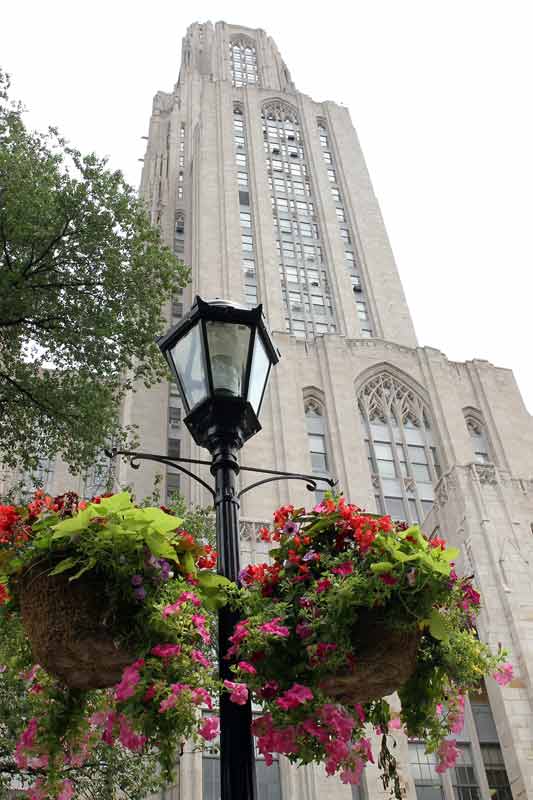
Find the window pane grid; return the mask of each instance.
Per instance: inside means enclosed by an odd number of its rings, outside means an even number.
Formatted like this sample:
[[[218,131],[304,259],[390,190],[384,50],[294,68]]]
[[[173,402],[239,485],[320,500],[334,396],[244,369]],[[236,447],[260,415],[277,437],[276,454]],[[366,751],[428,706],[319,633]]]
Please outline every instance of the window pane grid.
[[[394,519],[417,523],[421,522],[432,508],[433,500],[433,483],[439,479],[433,468],[433,460],[438,457],[431,452],[437,448],[430,448],[431,436],[426,414],[421,404],[408,387],[396,383],[392,376],[386,375],[372,378],[363,388],[359,397],[359,406],[367,435],[366,442],[368,461],[374,487],[380,494],[380,505]],[[419,405],[416,410],[418,417],[424,424],[414,428],[416,434],[409,431],[410,412],[405,403],[406,398]],[[415,436],[426,440],[425,445],[414,445],[410,441]],[[399,401],[399,406],[390,400],[395,396]]]
[[[314,219],[314,206],[301,133],[294,116],[277,107],[270,111],[268,105],[263,114],[263,128],[273,212],[274,229],[280,261],[281,286],[285,305],[287,330],[297,336],[303,336],[336,332],[335,316],[327,276],[327,269],[320,242],[320,231]],[[303,292],[296,297],[287,296],[285,289],[297,282]]]
[[[338,177],[335,163],[335,159],[324,122],[318,122],[319,139],[325,164],[327,169],[327,176],[331,186],[331,193],[336,206],[335,211],[339,227],[339,234],[345,246],[351,248],[353,237],[348,221],[340,190],[338,186]],[[356,315],[361,324],[360,332],[361,338],[373,338],[375,327],[372,323],[367,303],[358,298],[356,302]],[[365,293],[365,288],[361,280],[359,273],[355,273],[358,282],[352,282],[352,288],[355,296],[361,298]],[[354,275],[352,269],[355,265],[355,258],[351,250],[346,250],[346,265],[350,275]]]

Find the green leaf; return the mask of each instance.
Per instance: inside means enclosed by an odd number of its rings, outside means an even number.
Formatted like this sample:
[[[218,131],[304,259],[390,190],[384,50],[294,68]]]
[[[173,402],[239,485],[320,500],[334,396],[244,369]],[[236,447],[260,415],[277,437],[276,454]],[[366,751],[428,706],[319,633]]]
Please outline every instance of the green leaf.
[[[89,506],[71,518],[68,518],[53,526],[54,533],[52,538],[55,540],[57,539],[66,537],[79,532],[87,528],[92,517],[97,516],[97,512],[95,512],[96,506],[89,504]]]
[[[200,586],[205,592],[217,591],[222,587],[230,586],[234,584],[224,576],[205,570],[197,572],[197,577]]]
[[[178,562],[178,558],[174,549],[167,539],[161,534],[156,531],[147,531],[144,538],[147,545],[154,556]]]
[[[50,576],[57,575],[66,571],[78,565],[79,561],[79,557],[68,557],[59,562],[57,566],[49,573]]]
[[[86,564],[74,575],[69,577],[69,581],[77,580],[82,574],[91,569],[95,566],[97,562],[97,558],[90,558]]]
[[[449,562],[456,560],[460,552],[458,548],[452,548],[447,548],[443,551],[441,551],[441,557],[445,559]]]
[[[443,615],[437,610],[433,608],[429,622],[429,629],[432,636],[437,640],[446,642],[449,638],[449,634]]]
[[[124,520],[132,520],[136,523],[143,522],[148,526],[149,525],[156,531],[161,534],[167,534],[175,530],[179,527],[182,521],[181,519],[168,514],[157,508],[148,508],[136,509],[134,508],[124,513]]]
[[[220,593],[214,594],[209,594],[203,597],[203,605],[209,610],[216,612],[226,605],[227,599],[224,594]]]
[[[380,574],[388,572],[392,570],[395,566],[390,562],[384,561],[376,563],[370,565],[370,570],[375,574]]]
[[[184,570],[187,574],[191,574],[196,575],[196,571],[197,572],[194,558],[191,552],[188,551],[180,554],[180,562]]]
[[[124,491],[107,498],[102,498],[99,505],[108,513],[118,513],[133,507],[130,492]]]

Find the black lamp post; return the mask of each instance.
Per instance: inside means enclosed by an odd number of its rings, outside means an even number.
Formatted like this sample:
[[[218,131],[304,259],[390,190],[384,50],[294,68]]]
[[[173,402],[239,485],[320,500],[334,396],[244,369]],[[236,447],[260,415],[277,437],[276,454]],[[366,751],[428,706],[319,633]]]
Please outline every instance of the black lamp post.
[[[243,443],[261,429],[258,417],[271,366],[278,362],[279,354],[266,327],[261,307],[249,309],[219,300],[206,302],[198,296],[189,314],[174,328],[157,342],[178,382],[187,413],[184,421],[197,444],[208,449],[212,457],[211,471],[215,479],[215,499],[218,563],[219,573],[236,582],[240,571],[239,552],[239,498],[236,491],[235,478],[239,471],[237,454]],[[257,793],[256,787],[254,746],[251,731],[252,714],[250,701],[243,707],[230,702],[228,694],[223,692],[220,702],[221,736],[221,800],[255,800]],[[230,662],[224,658],[237,617],[234,612],[222,608],[219,617],[219,667],[221,680],[231,679]]]
[[[129,457],[132,467],[138,468],[141,458],[173,466],[204,486],[212,494],[216,512],[216,528],[219,572],[232,581],[237,581],[240,570],[239,555],[239,498],[248,491],[267,482],[282,480],[304,480],[309,490],[314,491],[319,481],[335,487],[335,480],[318,476],[239,466],[237,455],[244,442],[262,429],[258,419],[271,368],[281,358],[266,325],[261,306],[251,309],[221,300],[205,301],[197,296],[189,313],[164,336],[158,339],[158,344],[178,383],[187,414],[184,421],[196,443],[210,451],[211,461],[174,458],[154,454],[116,450],[108,452],[109,456],[123,455]],[[252,721],[251,702],[241,706],[230,702],[228,694],[223,692],[220,702],[221,737],[221,800],[256,800],[255,757],[251,725]],[[229,646],[229,638],[238,619],[237,615],[223,608],[219,615],[219,671],[222,680],[232,678],[231,662],[224,658]],[[215,479],[215,488],[183,466],[184,463],[208,465]],[[237,490],[236,477],[241,472],[263,473],[269,476]]]

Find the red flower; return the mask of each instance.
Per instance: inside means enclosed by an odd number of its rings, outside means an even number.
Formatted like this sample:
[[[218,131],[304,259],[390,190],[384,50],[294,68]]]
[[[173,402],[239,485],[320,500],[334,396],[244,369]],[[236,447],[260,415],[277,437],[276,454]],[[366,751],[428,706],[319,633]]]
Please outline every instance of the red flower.
[[[442,550],[446,550],[446,541],[437,536],[436,536],[429,540],[429,544],[431,547],[436,549],[439,548]]]
[[[342,576],[346,576],[353,573],[353,563],[349,561],[343,563],[336,567],[331,570],[332,573]]]
[[[258,532],[259,537],[261,541],[269,542],[270,543],[272,539],[271,534],[268,528],[266,527],[261,527]]]
[[[383,573],[378,576],[381,581],[385,584],[388,585],[394,585],[398,582],[396,578],[389,573]]]
[[[218,556],[218,553],[209,545],[205,545],[203,549],[204,551],[204,555],[200,557],[197,561],[198,568],[203,569],[211,569],[215,567]]]
[[[0,583],[0,605],[7,603],[10,599],[9,595],[6,588],[4,584]]]

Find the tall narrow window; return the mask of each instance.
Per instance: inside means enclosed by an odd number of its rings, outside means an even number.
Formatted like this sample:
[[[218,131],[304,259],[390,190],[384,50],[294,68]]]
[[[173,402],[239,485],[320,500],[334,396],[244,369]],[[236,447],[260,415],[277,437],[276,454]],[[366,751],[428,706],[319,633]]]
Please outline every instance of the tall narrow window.
[[[512,794],[497,731],[486,690],[483,685],[481,693],[473,696],[471,700],[471,705],[486,775],[492,800],[512,800]]]
[[[456,800],[479,800],[480,796],[480,792],[477,778],[474,766],[472,760],[470,745],[460,743],[458,746],[460,754],[455,767],[452,771],[452,782],[454,793]]]
[[[329,478],[331,469],[330,460],[328,455],[326,422],[323,405],[314,398],[307,398],[304,405],[306,426],[312,473]],[[316,495],[317,503],[323,498],[325,489],[317,488]]]
[[[442,776],[436,770],[438,761],[435,753],[427,754],[425,751],[425,745],[421,742],[409,742],[409,753],[410,771],[414,781],[417,800],[443,800]]]
[[[331,191],[335,206],[336,215],[339,225],[339,233],[345,249],[345,264],[350,276],[355,297],[356,310],[357,316],[361,324],[361,338],[369,338],[375,336],[375,327],[371,318],[368,302],[365,298],[366,290],[362,282],[360,266],[357,262],[353,244],[354,240],[338,180],[338,171],[335,167],[335,158],[327,129],[326,121],[320,117],[318,121],[318,134],[324,160],[326,165],[328,178],[331,185]]]
[[[429,413],[421,397],[404,382],[385,370],[369,379],[361,388],[357,399],[366,435],[366,448],[378,513],[388,513],[394,519],[420,524],[431,509],[433,502],[433,486],[439,478],[437,450],[432,437]]]
[[[238,87],[249,85],[260,85],[258,71],[256,48],[253,41],[247,37],[241,37],[233,38],[230,43],[230,53],[232,80],[234,86]]]
[[[238,182],[238,191],[240,211],[241,239],[242,256],[241,261],[244,289],[244,298],[245,304],[251,307],[257,305],[258,301],[256,258],[253,227],[253,215],[251,194],[248,174],[247,143],[247,134],[243,108],[241,103],[235,102],[233,110],[233,130]]]
[[[465,412],[465,420],[466,426],[471,438],[473,452],[475,461],[480,464],[487,463],[492,463],[492,460],[488,440],[486,434],[484,425],[480,413],[469,410]]]
[[[276,100],[265,103],[263,107],[263,134],[272,204],[274,231],[279,260],[282,296],[285,308],[286,328],[291,334],[301,337],[337,332],[337,328],[332,296],[329,285],[329,273],[322,246],[321,233],[315,214],[316,205],[305,151],[304,140],[297,109],[284,101]],[[290,283],[290,291],[298,295],[297,300],[288,293]]]

